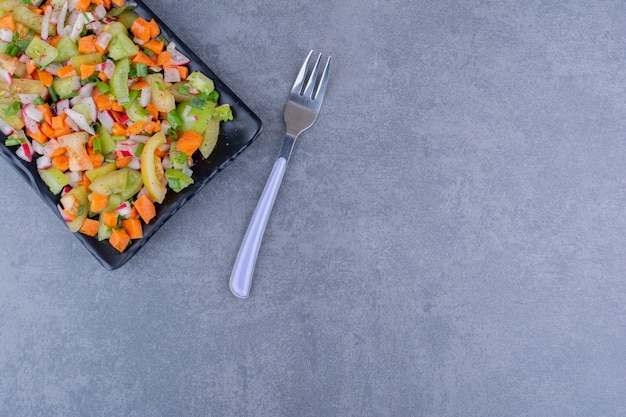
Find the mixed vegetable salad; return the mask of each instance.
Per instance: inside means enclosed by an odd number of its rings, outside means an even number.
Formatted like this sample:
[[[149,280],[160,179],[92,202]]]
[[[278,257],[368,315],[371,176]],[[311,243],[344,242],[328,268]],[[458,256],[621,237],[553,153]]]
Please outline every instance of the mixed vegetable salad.
[[[218,105],[219,93],[215,90],[213,81],[201,72],[190,72],[188,65],[190,60],[162,35],[157,22],[139,17],[131,3],[119,0],[0,0],[0,129],[7,137],[5,145],[16,149],[17,156],[36,165],[39,174],[52,193],[59,196],[58,210],[72,232],[79,232],[109,243],[121,253],[135,240],[143,238],[143,226],[156,216],[156,205],[163,202],[168,192],[178,192],[194,183],[192,167],[194,157],[208,158],[216,144],[221,122],[233,119],[229,104]]]

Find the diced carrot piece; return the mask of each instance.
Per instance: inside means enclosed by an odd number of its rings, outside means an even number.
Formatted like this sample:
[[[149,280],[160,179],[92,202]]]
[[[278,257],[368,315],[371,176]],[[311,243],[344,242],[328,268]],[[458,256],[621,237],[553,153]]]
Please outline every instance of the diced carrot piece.
[[[139,219],[140,217],[138,212],[135,206],[133,205],[131,208],[131,212],[129,216],[130,219]]]
[[[119,229],[114,229],[110,238],[109,239],[109,243],[116,249],[120,252],[122,252],[126,249],[130,242],[130,238],[128,234],[125,230]]]
[[[118,219],[118,215],[113,211],[109,211],[102,213],[102,220],[105,225],[109,227],[115,227],[117,224]]]
[[[72,220],[76,219],[76,214],[71,212],[70,210],[64,209],[63,212],[64,213],[66,217],[70,219],[69,221],[74,221]]]
[[[44,85],[47,88],[52,86],[53,79],[53,75],[49,73],[46,71],[41,71],[37,70],[37,72],[39,79]]]
[[[161,32],[157,22],[153,19],[151,19],[149,23],[150,33],[150,38],[156,38],[160,33]]]
[[[88,218],[86,218],[83,224],[79,230],[82,233],[88,236],[96,236],[98,232],[99,226],[99,222],[96,220]]]
[[[178,70],[181,80],[183,80],[183,81],[187,79],[189,72],[188,67],[184,66],[177,66],[176,69]]]
[[[11,12],[0,18],[0,28],[6,29],[9,30],[14,31],[16,30],[16,26],[15,22],[13,18],[13,14]]]
[[[114,4],[119,7],[122,7],[124,4],[124,0],[111,0],[113,4]]]
[[[25,65],[26,63],[26,70],[27,74],[32,74],[37,70],[37,66],[34,61],[33,59],[27,59]]]
[[[34,133],[29,133],[30,138],[31,137],[38,142],[42,144],[46,143],[49,139],[46,135],[39,130],[40,131],[38,131]]]
[[[100,80],[105,82],[108,81],[108,77],[105,72],[101,71],[100,71],[98,75],[98,77]]]
[[[48,123],[44,122],[41,125],[40,129],[48,138],[52,138],[55,137],[54,134],[54,130]]]
[[[172,60],[171,55],[169,51],[165,51],[158,55],[157,64],[159,66],[165,67],[164,68],[173,66],[172,64]]]
[[[67,151],[65,147],[59,147],[49,156],[52,158],[53,158],[57,156],[65,154]]]
[[[149,112],[151,113],[153,120],[158,120],[159,118],[159,112],[155,105],[153,103],[149,103],[146,107],[145,109]]]
[[[65,113],[61,115],[52,117],[52,121],[51,125],[53,129],[57,130],[58,129],[63,129],[65,126]]]
[[[176,149],[187,154],[189,156],[193,155],[193,154],[199,147],[203,139],[202,135],[192,130],[190,130],[185,132],[181,135],[176,143]]]
[[[147,194],[143,194],[138,198],[134,201],[134,207],[136,207],[137,211],[142,219],[146,224],[150,222],[156,215],[156,210],[154,204],[150,199]]]
[[[84,64],[80,64],[80,69],[81,79],[83,80],[88,78],[93,74],[94,74],[96,69],[96,65]]]
[[[113,98],[111,95],[105,94],[107,95],[100,95],[93,98],[96,105],[99,111],[109,110],[112,109],[113,105]],[[94,91],[96,90],[98,89],[94,89]]]
[[[35,107],[44,113],[44,121],[49,124],[51,124],[53,115],[50,106],[46,103]]]
[[[121,124],[116,122],[112,128],[112,132],[111,132],[113,136],[126,136],[126,130]]]
[[[143,128],[142,128],[144,132],[149,133],[157,132],[159,131],[161,126],[160,121],[152,121],[144,123]]]
[[[89,187],[90,183],[91,185],[91,181],[89,178],[86,174],[87,173],[83,173],[81,181],[78,181],[78,186],[82,186]]]
[[[125,111],[124,107],[117,102],[118,101],[113,101],[112,106],[112,110],[120,113],[126,112]]]
[[[150,27],[150,23],[143,18],[139,17],[133,23],[131,27],[131,32],[134,36],[140,40],[144,41],[148,41],[150,38],[151,31]]]
[[[95,168],[100,167],[104,162],[104,157],[103,155],[98,153],[88,152],[89,157],[94,167]]]
[[[143,232],[141,222],[139,219],[126,219],[121,221],[122,226],[126,231],[131,239],[139,239],[143,238]]]
[[[76,76],[77,74],[73,66],[69,65],[66,65],[58,70],[57,75],[61,78],[68,78],[66,77]]]
[[[132,162],[133,158],[132,156],[127,156],[125,157],[117,158],[115,162],[116,166],[117,169],[122,168],[127,166]]]
[[[135,82],[131,87],[132,90],[140,90],[149,86],[149,84],[145,81],[142,80]]]
[[[111,8],[111,0],[103,0],[103,4],[107,10]]]
[[[155,39],[148,41],[143,44],[143,48],[147,49],[154,53],[156,55],[158,55],[163,52],[164,47],[164,43],[163,41],[153,40]]]
[[[60,137],[65,135],[70,134],[74,132],[69,126],[65,126],[64,128],[60,129],[54,129],[54,136],[56,137]]]
[[[98,213],[105,209],[108,203],[108,196],[94,192],[91,193],[91,198],[90,207],[91,211]]]
[[[52,36],[48,37],[47,41],[51,46],[55,46],[56,47],[62,38],[61,36]]]
[[[97,52],[96,46],[95,37],[94,35],[90,35],[88,36],[84,36],[80,38],[78,46],[78,51],[81,53],[86,53]]]
[[[139,53],[132,59],[132,63],[137,64],[145,64],[149,66],[153,66],[158,65],[156,60],[151,57],[150,57],[143,52],[144,51],[139,51]]]
[[[91,3],[91,0],[80,0],[76,3],[75,7],[77,10],[86,12],[88,9]]]
[[[138,135],[142,130],[145,122],[139,121],[134,123],[129,127],[127,129],[127,134],[130,135]]]
[[[58,169],[63,172],[67,171],[69,168],[69,158],[65,155],[63,154],[55,156],[52,160],[52,166]]]

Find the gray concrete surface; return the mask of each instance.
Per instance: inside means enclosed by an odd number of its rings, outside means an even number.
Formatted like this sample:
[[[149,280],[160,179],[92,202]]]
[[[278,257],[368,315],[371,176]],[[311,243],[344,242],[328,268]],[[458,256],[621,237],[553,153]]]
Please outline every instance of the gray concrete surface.
[[[0,162],[0,416],[626,416],[626,209],[626,13],[622,2],[464,1],[238,1],[222,2],[151,0],[150,5],[262,119],[266,126],[258,141],[173,217],[131,262],[115,272],[104,271],[10,167]],[[297,144],[263,242],[250,300],[241,301],[230,294],[227,279],[248,221],[280,147],[283,131],[282,108],[300,62],[311,47],[334,55],[329,92],[318,121]]]

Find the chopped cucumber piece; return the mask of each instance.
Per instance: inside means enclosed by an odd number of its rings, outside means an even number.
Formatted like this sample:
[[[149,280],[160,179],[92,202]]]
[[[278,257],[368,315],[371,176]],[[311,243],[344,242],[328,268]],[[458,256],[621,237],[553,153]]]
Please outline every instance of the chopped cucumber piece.
[[[209,94],[214,90],[214,82],[208,77],[202,73],[197,71],[195,71],[188,75],[187,81],[192,85],[199,91],[202,93]]]
[[[66,61],[79,54],[77,44],[73,42],[69,36],[63,36],[59,42],[56,46],[57,52],[58,50],[58,55],[54,61],[55,62],[65,63]]]
[[[43,170],[37,170],[40,176],[44,182],[50,189],[51,192],[56,195],[60,193],[64,186],[69,185],[69,180],[63,172],[56,168],[51,167]]]
[[[117,33],[112,39],[109,46],[109,56],[116,61],[121,59],[130,57],[138,54],[139,50],[133,41],[126,34],[122,33]]]
[[[33,38],[28,46],[25,51],[25,54],[34,60],[36,64],[41,67],[45,67],[51,63],[57,58],[58,54],[58,50],[54,47],[45,41],[38,38]]]
[[[116,98],[119,103],[123,104],[129,101],[128,75],[130,70],[130,62],[128,58],[124,58],[116,63],[114,72],[112,77],[110,81],[110,87],[111,91]]]
[[[165,175],[168,180],[168,187],[176,192],[180,192],[185,188],[194,183],[194,180],[189,176],[181,171],[174,169],[168,169],[165,171]]]
[[[67,96],[74,92],[72,77],[63,78],[55,77],[53,81],[52,87],[57,96],[62,97]]]

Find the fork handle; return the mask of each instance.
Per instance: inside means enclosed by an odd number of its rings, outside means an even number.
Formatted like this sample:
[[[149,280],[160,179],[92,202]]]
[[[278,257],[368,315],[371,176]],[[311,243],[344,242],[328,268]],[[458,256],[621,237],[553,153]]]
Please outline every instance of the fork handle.
[[[249,296],[252,279],[257,257],[266,226],[269,218],[278,192],[287,166],[287,158],[281,155],[277,158],[255,210],[245,235],[236,259],[230,279],[230,288],[233,294],[240,298],[246,298]]]

